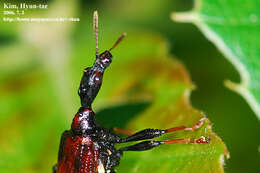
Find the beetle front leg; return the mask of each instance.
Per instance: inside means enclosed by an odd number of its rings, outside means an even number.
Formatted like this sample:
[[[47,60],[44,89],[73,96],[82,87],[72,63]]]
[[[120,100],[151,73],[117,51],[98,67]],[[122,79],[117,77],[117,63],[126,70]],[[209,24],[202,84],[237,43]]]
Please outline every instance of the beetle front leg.
[[[161,141],[145,141],[129,146],[120,149],[118,150],[122,152],[125,151],[142,151],[149,150],[160,145],[165,144],[174,144],[178,143],[191,144],[205,144],[209,143],[209,139],[203,136],[197,139],[193,140],[192,140],[189,138],[181,139],[177,139]]]
[[[203,125],[203,122],[208,118],[204,117],[203,117],[193,125],[191,127],[181,126],[176,127],[167,129],[166,130],[156,129],[146,129],[138,132],[132,135],[118,141],[116,142],[121,143],[135,141],[137,141],[149,139],[154,139],[152,138],[158,137],[166,133],[170,133],[176,131],[182,130],[191,131],[195,130],[199,128]]]

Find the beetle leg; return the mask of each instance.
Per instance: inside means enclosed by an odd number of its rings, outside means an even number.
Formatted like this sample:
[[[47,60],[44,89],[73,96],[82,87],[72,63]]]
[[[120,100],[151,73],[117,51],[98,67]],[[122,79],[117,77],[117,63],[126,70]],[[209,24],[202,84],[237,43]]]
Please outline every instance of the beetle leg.
[[[162,135],[166,133],[170,133],[175,131],[184,130],[191,131],[195,130],[199,128],[203,125],[204,120],[208,119],[205,117],[203,117],[197,122],[193,125],[191,127],[181,126],[176,127],[167,129],[166,130],[156,129],[145,129],[134,134],[118,141],[116,142],[121,143],[133,141],[136,141],[150,139],[161,136]]]
[[[117,142],[122,143],[133,141],[138,141],[148,139],[150,139],[161,136],[163,134],[167,132],[165,130],[155,129],[145,129],[143,130],[138,132],[132,135],[122,139],[119,141]]]
[[[118,150],[122,152],[125,151],[140,151],[149,150],[160,145],[165,144],[186,143],[184,144],[205,144],[209,142],[209,138],[203,136],[197,139],[193,140],[192,140],[189,138],[181,139],[177,139],[161,141],[145,141],[129,146],[120,149]]]
[[[202,136],[200,138],[192,140],[190,140],[190,138],[181,139],[177,139],[167,140],[163,141],[163,144],[170,144],[179,143],[183,143],[198,144],[205,144],[209,143],[210,139],[206,137]]]
[[[160,145],[164,143],[161,141],[144,141],[130,146],[124,147],[119,149],[119,151],[123,152],[124,151],[142,151],[151,149]]]
[[[176,127],[165,130],[166,132],[167,133],[168,133],[180,130],[192,131],[197,129],[201,127],[203,124],[203,122],[208,118],[205,116],[203,117],[193,125],[191,127],[181,126]]]

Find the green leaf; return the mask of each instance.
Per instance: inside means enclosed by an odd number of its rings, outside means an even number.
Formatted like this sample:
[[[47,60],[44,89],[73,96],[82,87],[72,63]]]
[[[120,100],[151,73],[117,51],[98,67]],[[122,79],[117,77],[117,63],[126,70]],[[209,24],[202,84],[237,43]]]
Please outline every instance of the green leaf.
[[[258,38],[260,37],[259,23],[260,15],[260,1],[256,0],[245,1],[239,0],[234,0],[224,1],[218,0],[214,1],[206,0],[195,0],[195,8],[189,12],[185,12],[173,13],[172,18],[177,21],[184,22],[191,22],[201,29],[201,30],[209,40],[213,42],[223,53],[228,60],[236,67],[240,74],[241,78],[241,82],[237,84],[230,81],[225,82],[226,86],[237,92],[243,96],[256,114],[259,119],[260,117],[260,64],[259,58],[260,54],[260,42]]]
[[[69,129],[71,121],[80,104],[77,92],[78,85],[84,68],[88,65],[92,64],[94,60],[95,46],[92,29],[89,24],[85,27],[83,22],[79,24],[74,41],[70,40],[71,26],[66,24],[56,24],[50,25],[46,23],[22,25],[21,33],[21,39],[16,46],[5,47],[0,51],[4,53],[4,62],[9,62],[12,58],[12,63],[2,63],[2,72],[0,89],[2,93],[0,101],[4,108],[0,110],[1,119],[0,135],[1,139],[6,139],[0,142],[0,154],[2,158],[0,164],[0,172],[42,172],[50,172],[52,166],[57,162],[58,147],[61,134],[65,129]],[[182,64],[169,55],[167,42],[157,35],[143,32],[129,32],[127,38],[113,51],[114,59],[112,64],[105,74],[102,89],[94,103],[94,111],[101,110],[97,115],[97,119],[107,127],[119,126],[131,130],[139,130],[145,128],[168,128],[181,125],[190,126],[199,120],[204,115],[189,104],[189,95],[193,86],[185,69]],[[158,140],[181,138],[198,138],[202,136],[210,137],[210,144],[181,144],[162,146],[149,151],[141,152],[129,152],[125,153],[118,168],[118,172],[223,172],[223,166],[224,156],[228,156],[228,152],[223,142],[212,131],[209,119],[201,128],[193,132],[179,132],[164,136]],[[105,32],[100,43],[100,52],[103,47],[108,48],[116,38],[116,33],[111,36],[111,32]],[[117,28],[119,34],[123,28]],[[69,46],[72,41],[74,46]]]

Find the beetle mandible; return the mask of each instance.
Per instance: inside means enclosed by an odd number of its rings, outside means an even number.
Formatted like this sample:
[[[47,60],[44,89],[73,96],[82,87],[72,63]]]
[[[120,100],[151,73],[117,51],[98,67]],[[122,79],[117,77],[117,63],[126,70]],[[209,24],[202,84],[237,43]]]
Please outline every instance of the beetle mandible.
[[[124,152],[129,151],[141,151],[148,150],[163,144],[186,143],[200,143],[204,144],[209,142],[208,138],[202,137],[192,140],[188,138],[184,139],[176,139],[161,141],[149,140],[167,133],[169,133],[180,130],[194,130],[201,127],[206,117],[201,118],[197,123],[190,127],[182,126],[172,128],[164,130],[158,129],[146,129],[132,134],[125,138],[120,137],[115,133],[124,133],[125,130],[117,129],[113,132],[110,130],[104,128],[97,123],[95,119],[95,114],[92,108],[92,103],[99,91],[101,86],[104,72],[109,65],[111,64],[113,57],[110,51],[116,47],[127,34],[123,34],[110,49],[98,55],[98,15],[97,11],[94,11],[93,19],[95,36],[96,36],[96,59],[92,67],[85,68],[83,74],[78,91],[81,101],[81,105],[72,122],[71,129],[64,132],[61,138],[58,156],[58,163],[53,168],[53,173],[115,173],[114,169],[119,163]],[[118,149],[115,148],[114,143],[124,143],[134,141],[139,141],[141,140],[147,140],[142,142]]]

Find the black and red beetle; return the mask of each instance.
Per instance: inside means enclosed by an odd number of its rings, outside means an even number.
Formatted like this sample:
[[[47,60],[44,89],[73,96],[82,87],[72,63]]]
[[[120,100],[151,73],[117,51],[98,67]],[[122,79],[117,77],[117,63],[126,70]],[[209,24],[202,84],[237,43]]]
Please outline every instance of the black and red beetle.
[[[105,70],[111,63],[113,58],[110,51],[115,48],[118,44],[127,34],[123,34],[110,49],[105,51],[99,55],[98,52],[98,14],[96,10],[94,13],[94,29],[96,37],[96,59],[92,67],[85,68],[78,92],[81,100],[81,106],[74,118],[72,122],[71,129],[66,131],[62,134],[58,156],[58,163],[53,168],[53,173],[115,173],[114,169],[119,163],[122,156],[125,151],[139,151],[148,150],[163,144],[184,143],[208,143],[208,139],[204,137],[195,140],[185,139],[177,139],[162,141],[151,140],[145,141],[132,145],[118,149],[115,148],[114,143],[124,143],[132,141],[137,141],[151,139],[162,135],[168,133],[179,130],[193,130],[199,128],[203,123],[204,118],[200,119],[196,124],[191,127],[180,126],[164,130],[158,129],[146,129],[133,134],[125,138],[120,137],[116,133],[122,133],[123,130],[118,129],[113,132],[104,128],[97,123],[95,119],[95,114],[91,106],[101,87],[103,75]]]

